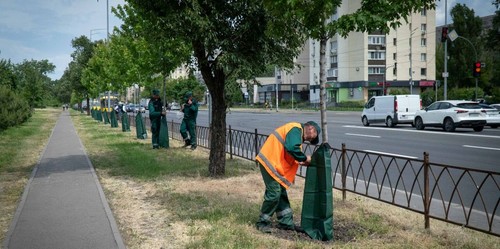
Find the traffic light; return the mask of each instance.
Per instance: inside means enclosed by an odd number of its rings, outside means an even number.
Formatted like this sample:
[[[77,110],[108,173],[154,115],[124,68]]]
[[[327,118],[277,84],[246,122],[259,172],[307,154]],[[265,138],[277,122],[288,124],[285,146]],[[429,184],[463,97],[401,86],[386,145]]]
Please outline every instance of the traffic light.
[[[448,32],[448,27],[443,27],[442,30],[441,42],[445,42],[447,40]]]
[[[474,63],[473,74],[474,77],[480,77],[481,71],[481,63],[482,62],[478,61]]]

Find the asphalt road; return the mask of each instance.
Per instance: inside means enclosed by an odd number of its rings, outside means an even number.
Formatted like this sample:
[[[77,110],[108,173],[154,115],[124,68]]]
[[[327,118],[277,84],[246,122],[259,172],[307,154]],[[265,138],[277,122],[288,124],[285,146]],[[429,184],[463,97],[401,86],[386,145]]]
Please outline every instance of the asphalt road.
[[[454,132],[450,133],[438,128],[427,128],[421,132],[409,125],[399,125],[393,128],[389,128],[382,124],[364,127],[361,122],[361,112],[328,112],[327,113],[328,141],[334,148],[340,148],[343,142],[348,149],[362,150],[393,154],[422,160],[424,151],[429,153],[430,162],[441,163],[456,166],[500,172],[500,128],[494,129],[487,127],[481,132],[475,132],[471,129],[459,128]],[[227,114],[227,125],[234,129],[253,132],[257,128],[259,134],[268,134],[281,124],[292,121],[305,122],[312,120],[320,122],[320,112],[308,112],[273,111],[244,111],[234,110]],[[198,125],[208,126],[208,112],[200,109],[197,121]],[[180,122],[174,111],[167,113],[168,119]]]

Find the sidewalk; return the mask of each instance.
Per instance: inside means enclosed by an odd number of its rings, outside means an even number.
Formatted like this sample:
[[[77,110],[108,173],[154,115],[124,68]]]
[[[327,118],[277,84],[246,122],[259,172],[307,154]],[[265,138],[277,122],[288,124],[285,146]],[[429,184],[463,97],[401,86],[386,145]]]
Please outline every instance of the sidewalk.
[[[125,248],[120,234],[93,167],[77,134],[67,110],[60,115],[39,162],[34,169],[26,187],[2,247],[11,249],[20,248],[26,249],[33,248],[65,249],[70,248],[98,248],[102,249]]]

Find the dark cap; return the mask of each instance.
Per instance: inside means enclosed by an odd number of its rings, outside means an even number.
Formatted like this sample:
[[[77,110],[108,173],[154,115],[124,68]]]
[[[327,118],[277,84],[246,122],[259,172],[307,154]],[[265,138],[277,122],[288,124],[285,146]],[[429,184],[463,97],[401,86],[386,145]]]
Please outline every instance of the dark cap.
[[[311,141],[310,143],[314,145],[318,144],[319,142],[319,138],[321,131],[321,129],[316,122],[312,121],[309,121],[305,124],[312,125],[314,127],[317,132],[317,134],[316,138]]]
[[[160,93],[158,89],[154,89],[152,92],[152,95],[159,95]]]
[[[192,96],[193,95],[191,91],[188,91],[187,93],[186,91],[185,98],[188,98]]]

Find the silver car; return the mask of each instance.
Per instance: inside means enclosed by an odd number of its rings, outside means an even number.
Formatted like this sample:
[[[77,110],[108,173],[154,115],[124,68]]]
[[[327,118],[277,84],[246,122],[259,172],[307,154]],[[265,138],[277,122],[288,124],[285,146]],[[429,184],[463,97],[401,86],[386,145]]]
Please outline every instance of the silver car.
[[[487,126],[489,126],[492,128],[498,128],[500,125],[500,110],[489,105],[480,103],[479,105],[481,106],[484,111],[485,111],[486,115]]]
[[[477,102],[467,101],[449,100],[447,101],[438,101],[433,103],[426,108],[416,112],[414,121],[414,125],[417,130],[421,130],[427,127],[441,127],[448,132],[452,132],[459,127],[465,127],[472,128],[477,132],[481,132],[487,123],[486,118],[486,113]]]

